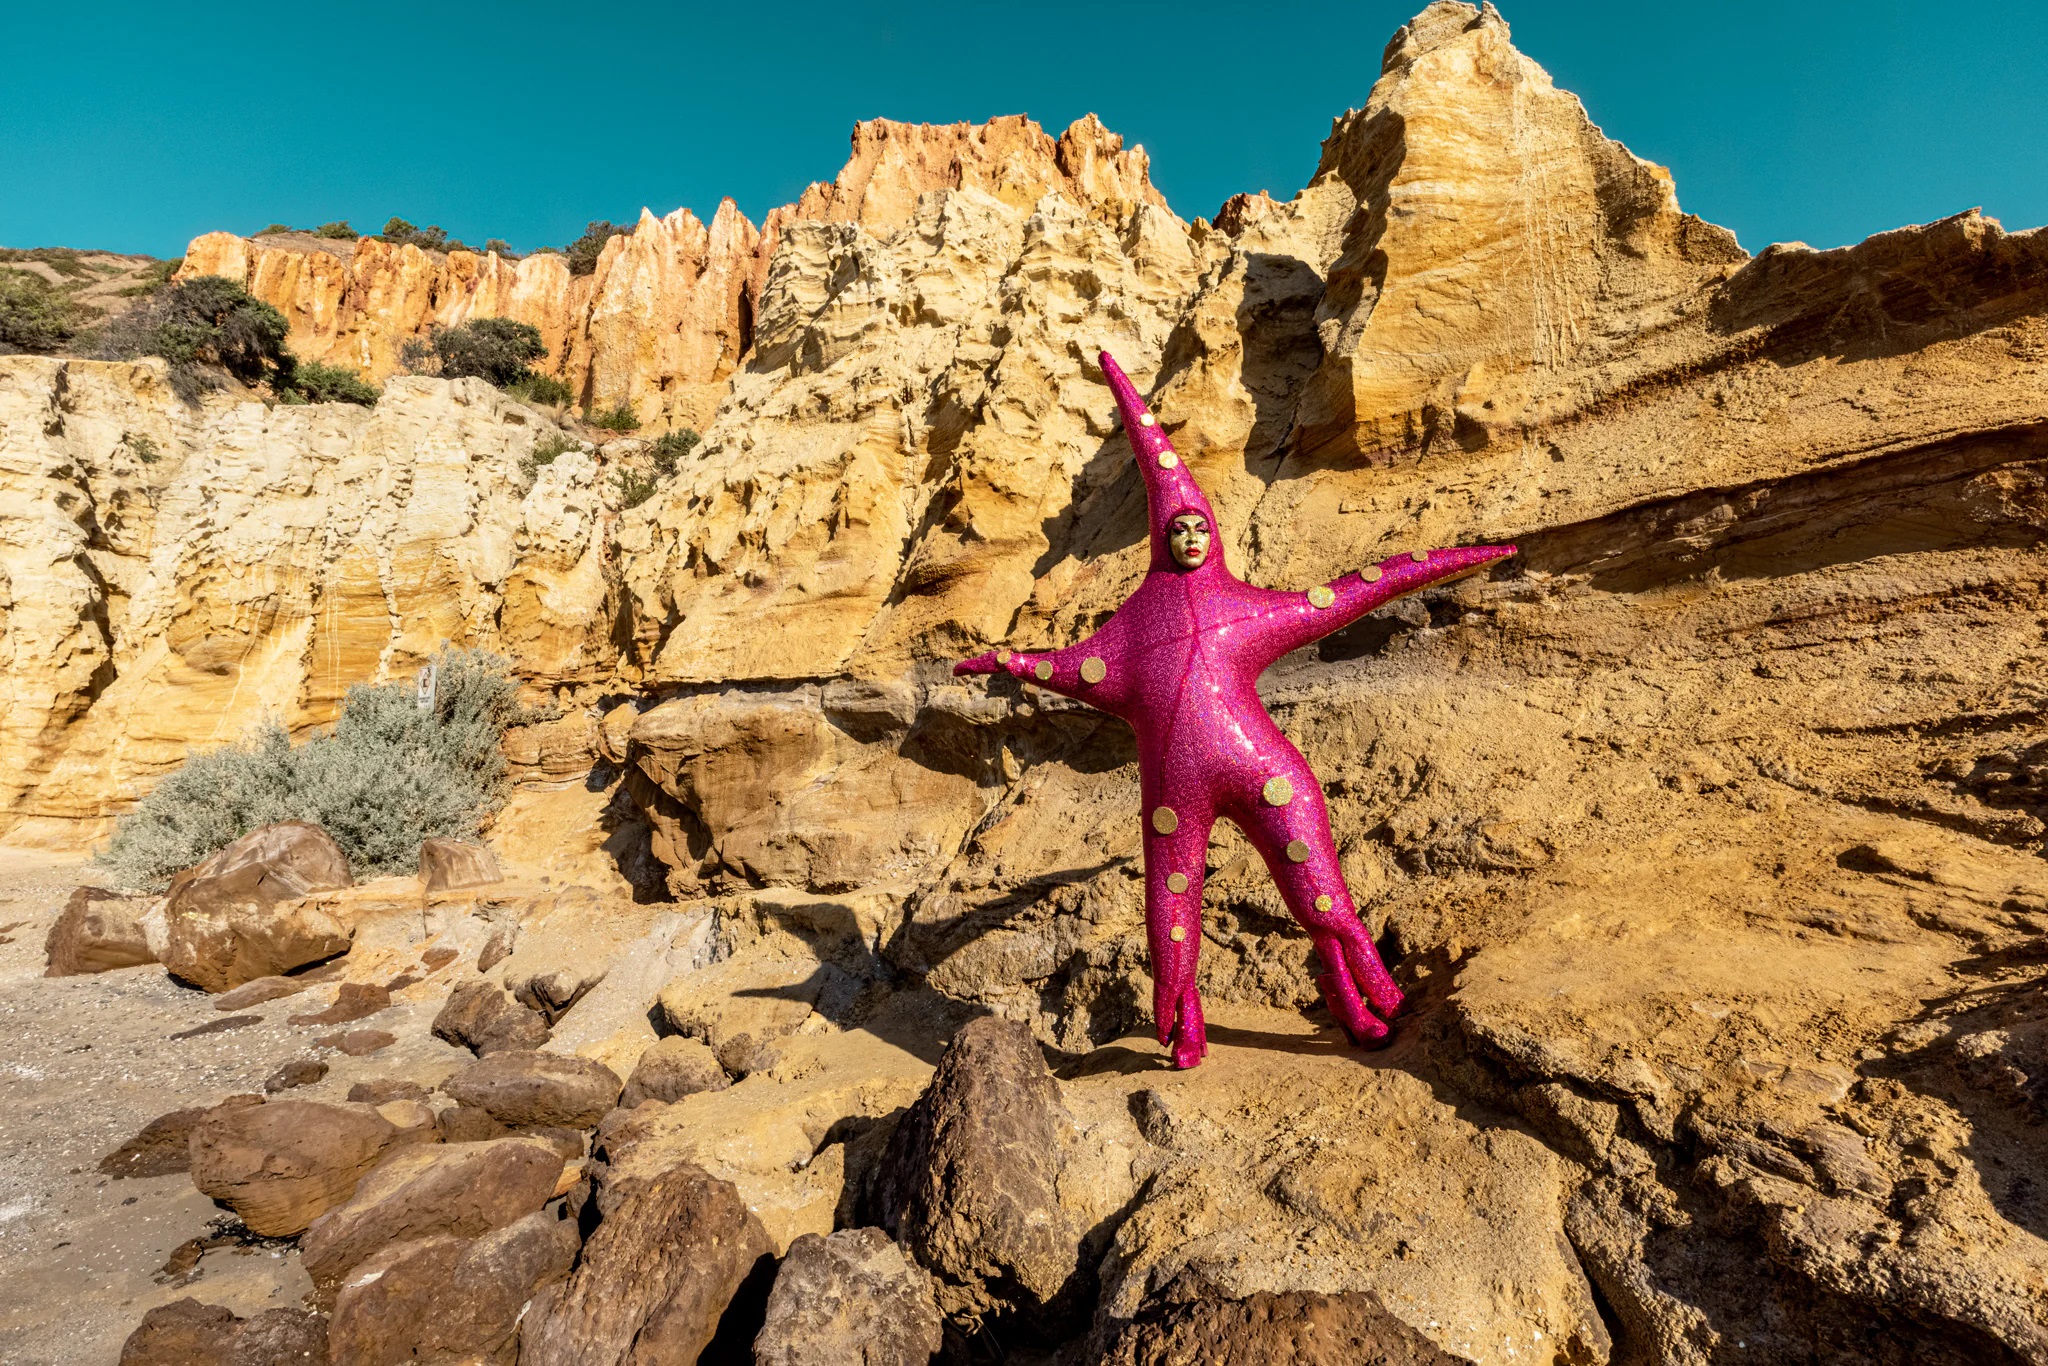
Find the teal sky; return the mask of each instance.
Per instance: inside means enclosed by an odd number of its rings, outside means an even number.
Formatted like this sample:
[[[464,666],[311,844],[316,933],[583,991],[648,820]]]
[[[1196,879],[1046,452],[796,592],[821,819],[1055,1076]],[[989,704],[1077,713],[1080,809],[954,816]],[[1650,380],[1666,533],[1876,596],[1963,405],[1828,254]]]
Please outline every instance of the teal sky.
[[[372,232],[394,213],[474,243],[499,236],[522,248],[571,240],[586,221],[689,206],[705,217],[728,194],[753,218],[838,170],[855,120],[957,121],[1024,111],[1054,131],[1089,110],[1151,153],[1155,180],[1182,216],[1207,215],[1239,189],[1291,196],[1312,171],[1332,117],[1365,101],[1388,37],[1422,2],[945,5],[778,3],[560,5],[200,7],[111,1],[95,5],[17,7],[5,23],[13,59],[0,89],[0,246],[70,245],[175,256],[197,232],[345,219]],[[1957,11],[1952,4],[1506,0],[1517,44],[1583,100],[1607,133],[1674,171],[1682,206],[1733,229],[1750,250],[1788,239],[1829,247],[1979,205],[2014,230],[2048,223],[2048,4]]]

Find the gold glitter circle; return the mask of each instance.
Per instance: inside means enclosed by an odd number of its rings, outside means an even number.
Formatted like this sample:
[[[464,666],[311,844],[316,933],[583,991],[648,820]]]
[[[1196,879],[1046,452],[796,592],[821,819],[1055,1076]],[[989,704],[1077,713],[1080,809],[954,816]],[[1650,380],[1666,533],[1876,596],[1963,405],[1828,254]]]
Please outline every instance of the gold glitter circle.
[[[1041,681],[1051,680],[1054,672],[1054,665],[1048,660],[1041,660],[1034,667],[1033,673]]]
[[[1384,572],[1379,566],[1375,565],[1361,570],[1358,575],[1364,582],[1373,583],[1381,580]]]
[[[1268,779],[1262,790],[1262,797],[1267,804],[1277,807],[1287,806],[1294,795],[1291,783],[1285,776],[1277,775]]]
[[[1159,454],[1157,461],[1159,467],[1170,469],[1175,467],[1180,463],[1177,455],[1171,451],[1166,451]]]
[[[1006,648],[997,650],[996,655],[997,661],[1001,664],[1006,665],[1010,663],[1014,656],[1012,651]]]
[[[1099,683],[1106,678],[1107,670],[1105,661],[1099,657],[1092,657],[1085,658],[1080,667],[1080,677],[1086,682],[1092,684]]]
[[[1322,609],[1330,607],[1335,602],[1335,592],[1327,586],[1317,586],[1307,591],[1307,599],[1313,608]]]
[[[1310,848],[1304,841],[1297,839],[1290,842],[1286,847],[1286,856],[1291,862],[1299,864],[1307,861],[1310,856]]]
[[[1151,822],[1155,831],[1162,835],[1170,835],[1178,829],[1178,817],[1174,810],[1167,806],[1161,806],[1154,809],[1151,815]]]
[[[1325,893],[1316,897],[1314,904],[1317,911],[1325,913],[1329,912],[1333,906],[1332,898]]]
[[[1188,879],[1183,873],[1173,872],[1168,875],[1166,882],[1169,891],[1176,894],[1184,893],[1188,887]]]
[[[1411,552],[1410,556],[1411,560],[1417,563],[1427,563],[1430,557],[1430,552],[1418,550]]]
[[[1155,426],[1157,422],[1156,416],[1150,412],[1146,412],[1141,415],[1140,422],[1142,426],[1149,427]]]
[[[1182,942],[1186,939],[1187,933],[1186,928],[1179,926],[1174,926],[1170,931],[1169,936],[1172,941],[1177,943]]]

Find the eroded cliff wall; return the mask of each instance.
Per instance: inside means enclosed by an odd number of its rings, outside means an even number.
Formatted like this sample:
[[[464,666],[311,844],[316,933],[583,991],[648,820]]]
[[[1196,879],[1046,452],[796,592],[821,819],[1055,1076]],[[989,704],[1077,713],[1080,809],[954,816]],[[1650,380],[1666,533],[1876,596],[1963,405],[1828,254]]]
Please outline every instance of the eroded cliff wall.
[[[888,973],[1029,1022],[1043,1042],[1077,1055],[1143,1022],[1136,768],[1119,724],[1026,687],[952,680],[947,661],[990,644],[1062,645],[1098,625],[1143,573],[1142,491],[1094,360],[1105,346],[1137,377],[1216,506],[1231,567],[1261,585],[1302,588],[1406,548],[1515,540],[1512,567],[1396,607],[1278,665],[1267,701],[1324,779],[1347,873],[1420,1002],[1400,1066],[1478,1108],[1431,1130],[1377,1080],[1387,1130],[1344,1138],[1341,1161],[1302,1133],[1219,1170],[1189,1145],[1105,1261],[1105,1313],[1126,1315],[1183,1269],[1226,1289],[1370,1290],[1436,1342],[1484,1361],[1533,1327],[1571,1360],[1714,1361],[1742,1349],[1907,1360],[2048,1359],[2048,1193],[2026,1177],[2040,1138],[2048,594],[2048,240],[1967,213],[1830,252],[1775,246],[1755,257],[1679,208],[1669,176],[1601,134],[1484,9],[1438,2],[1397,34],[1364,107],[1337,119],[1312,185],[1289,203],[1240,196],[1209,222],[1175,218],[1146,183],[1142,156],[1087,122],[1056,142],[1022,120],[963,130],[863,124],[847,171],[762,227],[646,218],[581,282],[542,257],[517,264],[201,239],[187,269],[221,268],[287,310],[304,353],[379,369],[406,334],[485,310],[541,325],[564,371],[597,395],[656,393],[706,441],[649,502],[622,509],[596,455],[524,487],[516,466],[545,419],[477,385],[396,379],[376,411],[177,405],[150,366],[0,360],[8,810],[44,820],[102,817],[185,752],[270,709],[302,724],[326,717],[344,683],[401,674],[442,639],[498,647],[571,705],[550,750],[558,770],[623,774],[677,893],[764,918],[789,898],[858,906]],[[1212,1002],[1309,1004],[1311,957],[1246,846],[1225,828],[1212,845],[1203,973]],[[1543,1191],[1472,1234],[1535,1250],[1527,1293],[1461,1281],[1465,1245],[1411,1210],[1420,1147],[1476,1192],[1535,1134]],[[1290,1251],[1313,1237],[1345,1242],[1306,1287]],[[151,434],[164,457],[140,465],[129,434]]]

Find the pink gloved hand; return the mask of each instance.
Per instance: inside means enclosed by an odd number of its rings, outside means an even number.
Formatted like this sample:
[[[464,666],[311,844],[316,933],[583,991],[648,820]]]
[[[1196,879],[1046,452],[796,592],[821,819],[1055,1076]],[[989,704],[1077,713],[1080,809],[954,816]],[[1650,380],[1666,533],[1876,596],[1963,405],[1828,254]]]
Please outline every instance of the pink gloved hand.
[[[998,662],[993,650],[956,663],[951,672],[956,676],[985,675],[1004,672],[1003,666]]]

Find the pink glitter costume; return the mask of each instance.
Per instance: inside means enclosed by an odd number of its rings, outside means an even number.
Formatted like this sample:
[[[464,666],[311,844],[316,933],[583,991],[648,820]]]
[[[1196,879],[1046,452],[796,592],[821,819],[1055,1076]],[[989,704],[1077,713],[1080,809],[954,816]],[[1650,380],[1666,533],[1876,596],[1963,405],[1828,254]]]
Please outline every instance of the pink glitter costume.
[[[1382,1043],[1403,999],[1360,919],[1338,863],[1321,788],[1308,764],[1270,718],[1254,689],[1259,675],[1288,652],[1322,638],[1405,593],[1467,574],[1516,553],[1512,545],[1446,549],[1401,556],[1303,593],[1256,588],[1233,576],[1216,550],[1190,569],[1175,559],[1168,540],[1175,517],[1197,513],[1213,534],[1216,521],[1205,497],[1125,374],[1106,352],[1100,363],[1116,397],[1148,494],[1152,562],[1143,583],[1095,635],[1051,654],[997,650],[957,664],[955,674],[1009,673],[1119,716],[1137,733],[1143,806],[1147,917],[1158,1039],[1171,1046],[1176,1067],[1194,1067],[1206,1053],[1206,1036],[1196,979],[1207,846],[1216,817],[1231,818],[1258,848],[1294,917],[1308,930],[1325,970],[1317,982],[1332,1012],[1358,1045]]]

